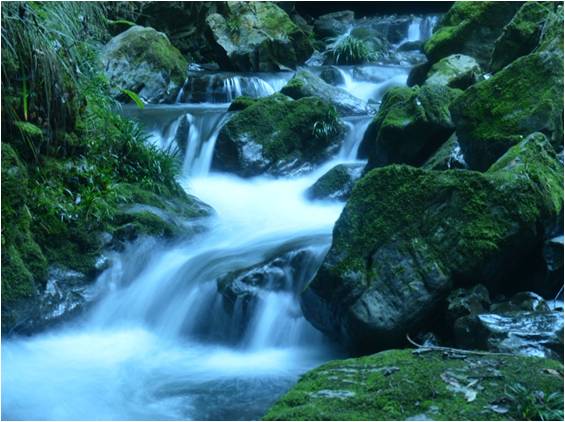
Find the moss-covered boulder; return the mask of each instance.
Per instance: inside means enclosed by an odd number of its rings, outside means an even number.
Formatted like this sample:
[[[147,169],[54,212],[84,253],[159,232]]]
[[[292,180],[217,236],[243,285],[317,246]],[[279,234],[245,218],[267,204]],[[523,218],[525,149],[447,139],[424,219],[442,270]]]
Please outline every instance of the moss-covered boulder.
[[[298,383],[269,410],[263,419],[268,420],[484,420],[563,419],[563,366],[558,361],[532,357],[462,354],[433,351],[391,350],[370,356],[329,362],[305,374]]]
[[[431,84],[444,85],[453,88],[465,89],[478,81],[481,74],[481,69],[477,62],[471,57],[460,54],[455,54],[442,59],[433,65],[427,75],[424,84]]]
[[[333,104],[338,112],[343,116],[352,115],[366,115],[368,112],[366,103],[343,89],[330,84],[308,71],[304,70],[299,70],[279,92],[292,98],[297,99],[312,96],[318,97],[329,103]]]
[[[349,197],[356,182],[361,176],[365,165],[361,163],[354,163],[350,164],[340,164],[334,167],[317,180],[305,193],[307,198],[314,200],[333,200],[344,201]]]
[[[343,136],[344,130],[338,118],[334,107],[315,97],[306,97],[295,101],[280,93],[258,100],[233,116],[219,133],[214,152],[212,164],[213,169],[234,173],[243,177],[249,177],[261,174],[281,175],[301,171],[305,171],[322,162],[336,151]]]
[[[445,86],[435,85],[427,85],[413,88],[399,87],[390,89],[385,95],[378,113],[365,132],[359,152],[360,157],[368,156],[368,169],[395,163],[403,163],[413,165],[420,165],[426,161],[435,150],[447,140],[454,130],[449,110],[450,103],[459,95],[460,91],[451,89]]]
[[[496,72],[520,57],[529,54],[537,46],[548,12],[549,5],[544,5],[535,1],[529,1],[524,3],[509,23],[504,28],[502,33],[495,43],[489,67],[491,71]]]
[[[422,168],[432,170],[466,169],[468,167],[461,150],[456,134],[453,134],[422,166]]]
[[[552,223],[562,209],[563,193],[563,170],[550,145],[537,139],[540,133],[514,147],[485,173],[463,170],[436,172],[398,165],[375,169],[358,181],[346,206],[334,228],[332,245],[317,275],[302,295],[302,304],[306,318],[319,329],[358,350],[377,350],[401,344],[407,332],[412,332],[434,314],[438,304],[452,288],[461,284],[481,282],[491,289],[503,290],[516,283],[514,276],[524,278],[543,243],[544,227]]]
[[[148,102],[158,103],[174,99],[186,76],[187,62],[178,50],[171,44],[166,35],[148,27],[135,26],[111,39],[103,50],[102,59],[106,74],[113,88],[113,94],[120,99],[129,98],[123,93],[124,89],[132,91]]]
[[[563,53],[556,51],[539,51],[518,59],[486,81],[480,82],[469,88],[451,104],[450,111],[464,156],[472,169],[485,170],[510,147],[518,143],[526,136],[535,131],[539,131],[546,134],[559,152],[562,148],[563,136]]]
[[[270,71],[282,69],[293,68],[303,63],[309,57],[313,50],[308,35],[293,22],[286,12],[271,2],[227,2],[225,14],[216,13],[210,14],[206,19],[211,38],[215,44],[217,61],[226,69],[242,71]]]
[[[500,35],[504,27],[512,18],[521,5],[521,2],[497,1],[482,1],[478,2],[468,1],[460,1],[455,3],[443,18],[432,36],[424,45],[424,51],[429,60],[434,63],[443,58],[456,53],[467,55],[476,59],[481,66],[486,67],[490,60],[495,41]]]
[[[346,32],[348,28],[352,26],[355,17],[353,11],[347,10],[334,12],[319,16],[314,23],[314,31],[317,36],[321,38],[334,38]]]

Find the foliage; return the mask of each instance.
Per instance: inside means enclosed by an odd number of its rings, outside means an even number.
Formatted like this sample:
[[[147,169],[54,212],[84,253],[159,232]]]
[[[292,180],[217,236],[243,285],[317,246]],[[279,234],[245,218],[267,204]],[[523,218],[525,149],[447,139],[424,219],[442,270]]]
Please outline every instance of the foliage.
[[[318,120],[313,124],[312,134],[316,140],[320,140],[326,142],[330,141],[340,134],[342,130],[342,127],[335,107],[330,107],[326,112],[324,117],[322,120]]]
[[[513,410],[514,415],[517,420],[539,420],[543,421],[550,420],[563,420],[564,416],[563,409],[563,394],[558,392],[554,392],[547,394],[539,390],[531,390],[519,383],[508,386],[506,395],[513,405]]]
[[[362,64],[374,60],[374,54],[368,44],[364,40],[360,40],[350,35],[349,35],[340,40],[337,40],[329,52],[330,56],[336,64],[348,65],[355,64]]]

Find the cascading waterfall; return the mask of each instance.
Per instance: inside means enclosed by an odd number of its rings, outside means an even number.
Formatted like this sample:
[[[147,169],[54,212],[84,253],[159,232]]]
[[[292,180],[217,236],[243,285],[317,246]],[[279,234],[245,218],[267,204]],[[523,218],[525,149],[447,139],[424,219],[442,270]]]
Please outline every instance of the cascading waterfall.
[[[303,318],[298,295],[315,274],[330,245],[333,225],[344,205],[338,202],[309,202],[303,192],[336,163],[356,161],[357,149],[372,115],[343,118],[348,133],[337,156],[308,175],[277,179],[262,177],[245,180],[229,175],[210,172],[211,158],[218,133],[229,118],[228,103],[238,95],[266,96],[278,91],[292,76],[292,72],[254,75],[202,74],[186,84],[175,105],[148,105],[142,110],[127,106],[123,112],[142,123],[153,142],[163,149],[176,150],[184,157],[181,182],[187,191],[214,207],[216,214],[205,222],[209,230],[192,238],[172,243],[144,238],[112,257],[113,265],[101,275],[94,286],[99,298],[95,305],[77,320],[29,338],[10,338],[2,343],[2,416],[7,419],[256,419],[308,369],[342,354]],[[405,84],[408,67],[374,66],[338,67],[345,80],[344,89],[377,107],[387,87]],[[419,37],[423,36],[423,19],[419,24]]]

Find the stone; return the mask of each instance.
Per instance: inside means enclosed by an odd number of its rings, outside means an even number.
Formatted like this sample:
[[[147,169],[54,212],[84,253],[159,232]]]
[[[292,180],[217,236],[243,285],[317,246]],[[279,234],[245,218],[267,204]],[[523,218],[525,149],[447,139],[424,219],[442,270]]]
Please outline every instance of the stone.
[[[478,63],[471,57],[459,54],[455,54],[442,59],[433,65],[428,73],[427,78],[424,83],[430,85],[436,84],[464,90],[478,81],[481,75],[481,69]]]

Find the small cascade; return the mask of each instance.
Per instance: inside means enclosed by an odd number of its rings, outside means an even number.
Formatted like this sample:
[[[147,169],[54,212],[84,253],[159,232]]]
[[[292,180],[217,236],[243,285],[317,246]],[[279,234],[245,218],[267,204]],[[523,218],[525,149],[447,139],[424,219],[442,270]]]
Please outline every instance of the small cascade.
[[[412,42],[415,41],[420,41],[422,38],[421,32],[422,26],[422,19],[423,18],[417,17],[413,19],[408,28],[408,33],[406,41]]]
[[[196,73],[190,73],[184,86],[177,98],[177,103],[230,103],[237,97],[243,95],[257,98],[271,95],[280,89],[292,75],[290,74],[281,73],[262,75],[242,75],[227,73],[213,73],[200,72]]]
[[[372,120],[372,116],[358,116],[354,117],[349,117],[343,120],[347,128],[347,132],[340,151],[338,155],[340,159],[347,160],[355,160],[358,154],[358,150],[366,130]]]

